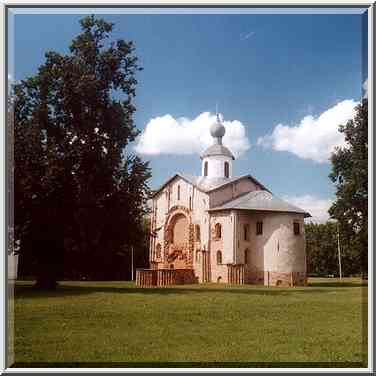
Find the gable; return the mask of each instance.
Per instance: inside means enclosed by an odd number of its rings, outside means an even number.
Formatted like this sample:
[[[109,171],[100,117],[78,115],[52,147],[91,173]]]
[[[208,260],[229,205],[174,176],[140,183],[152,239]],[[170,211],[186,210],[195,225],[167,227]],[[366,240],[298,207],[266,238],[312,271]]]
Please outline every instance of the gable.
[[[230,201],[246,193],[263,189],[263,186],[254,179],[248,176],[216,189],[209,193],[209,204],[210,208],[215,207],[221,205],[226,202]]]
[[[152,197],[156,196],[162,190],[170,183],[176,179],[180,178],[189,184],[193,186],[203,193],[207,193],[221,189],[236,182],[237,183],[236,187],[243,185],[243,188],[238,188],[246,193],[249,185],[249,181],[253,183],[259,189],[265,190],[269,192],[269,190],[252,176],[250,174],[231,178],[209,178],[200,176],[196,176],[185,174],[178,173],[170,178],[157,189],[152,193]]]

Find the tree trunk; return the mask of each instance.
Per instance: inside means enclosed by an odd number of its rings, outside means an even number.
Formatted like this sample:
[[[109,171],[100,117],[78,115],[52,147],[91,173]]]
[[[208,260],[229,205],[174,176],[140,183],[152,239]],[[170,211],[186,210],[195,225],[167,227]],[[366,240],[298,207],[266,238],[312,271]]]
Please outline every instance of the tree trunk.
[[[38,271],[36,277],[36,282],[34,286],[35,288],[40,289],[51,290],[55,290],[57,287],[57,266],[52,264],[43,264],[41,263],[38,268]]]

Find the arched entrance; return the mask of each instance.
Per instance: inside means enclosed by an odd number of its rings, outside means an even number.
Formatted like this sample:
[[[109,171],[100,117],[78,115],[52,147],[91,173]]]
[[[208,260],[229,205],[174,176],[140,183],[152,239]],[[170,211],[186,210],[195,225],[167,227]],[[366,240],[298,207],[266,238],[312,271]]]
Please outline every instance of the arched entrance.
[[[165,261],[169,268],[173,267],[175,269],[191,269],[193,262],[193,228],[189,212],[186,208],[180,206],[171,208],[169,215],[166,221],[165,232],[165,248],[164,246]]]

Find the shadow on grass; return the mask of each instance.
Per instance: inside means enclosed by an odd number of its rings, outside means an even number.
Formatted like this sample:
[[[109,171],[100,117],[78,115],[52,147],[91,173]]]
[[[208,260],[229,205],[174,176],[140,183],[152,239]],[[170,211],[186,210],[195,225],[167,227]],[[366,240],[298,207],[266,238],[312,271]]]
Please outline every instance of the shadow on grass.
[[[358,282],[354,283],[348,282],[322,282],[308,283],[308,287],[320,287],[339,288],[347,288],[360,287],[367,286],[368,284],[366,281],[364,282]]]
[[[98,286],[96,281],[91,287],[89,284],[75,286],[61,281],[56,290],[52,291],[35,289],[32,285],[15,285],[15,298],[48,298],[101,293],[133,294],[154,295],[171,295],[220,294],[237,294],[253,296],[288,296],[298,294],[305,294],[328,293],[338,288],[344,287],[348,288],[365,286],[365,284],[359,283],[332,283],[328,282],[308,284],[308,287],[280,288],[276,287],[254,286],[256,285],[234,287],[229,285],[221,287],[212,284],[202,285],[190,285],[167,287],[159,287],[141,288],[134,286],[121,286],[117,287],[111,286]]]

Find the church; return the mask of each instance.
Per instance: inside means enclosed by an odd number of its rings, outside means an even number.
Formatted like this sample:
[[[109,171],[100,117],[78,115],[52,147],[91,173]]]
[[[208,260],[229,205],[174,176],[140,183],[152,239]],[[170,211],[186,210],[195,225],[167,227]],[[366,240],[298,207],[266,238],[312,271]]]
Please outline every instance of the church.
[[[200,176],[177,173],[169,179],[152,194],[150,254],[150,269],[137,270],[136,284],[140,286],[214,282],[219,283],[242,284],[246,283],[270,286],[297,286],[306,284],[306,258],[304,224],[304,217],[310,217],[309,213],[278,198],[266,187],[251,175],[233,176],[234,155],[222,142],[226,129],[217,113],[216,122],[209,128],[214,143],[201,154],[202,166]]]

